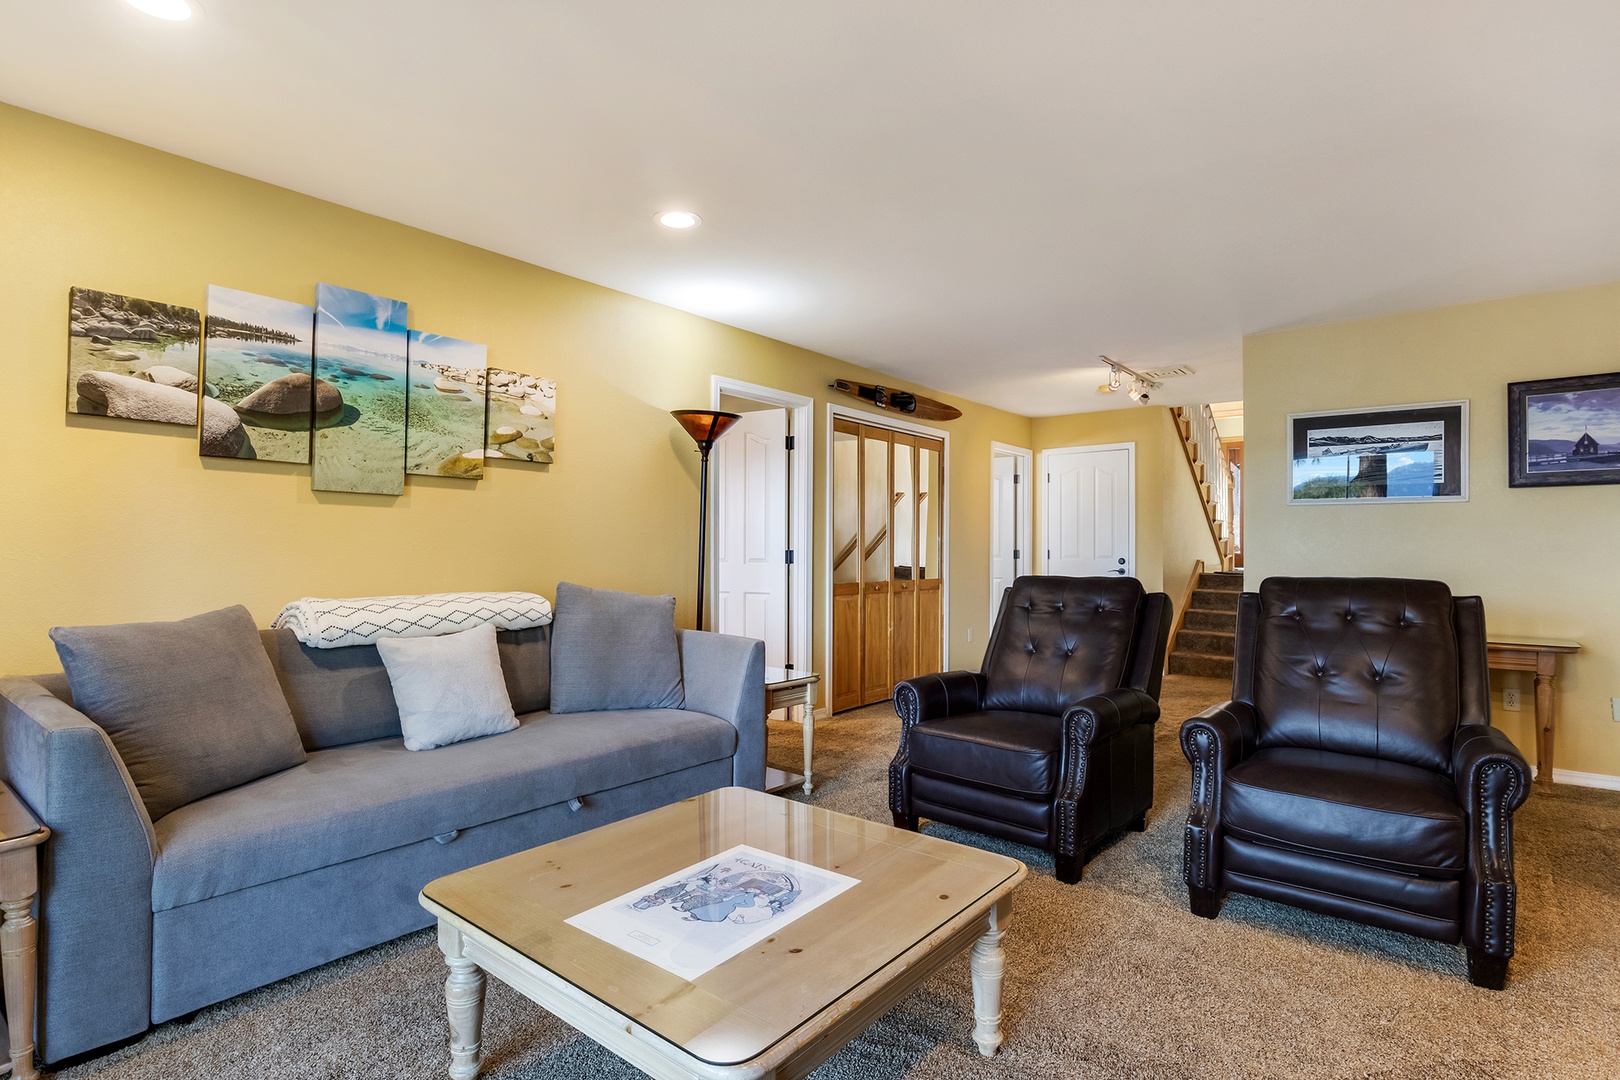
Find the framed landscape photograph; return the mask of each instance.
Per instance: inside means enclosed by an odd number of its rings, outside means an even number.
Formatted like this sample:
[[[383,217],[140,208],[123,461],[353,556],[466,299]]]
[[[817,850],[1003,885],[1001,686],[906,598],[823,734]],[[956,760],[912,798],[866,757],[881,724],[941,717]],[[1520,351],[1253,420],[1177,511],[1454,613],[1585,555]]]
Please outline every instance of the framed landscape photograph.
[[[1453,401],[1373,408],[1289,415],[1289,503],[1362,503],[1467,501],[1468,401]]]
[[[1620,483],[1620,372],[1604,374],[1509,383],[1509,487],[1568,486]]]

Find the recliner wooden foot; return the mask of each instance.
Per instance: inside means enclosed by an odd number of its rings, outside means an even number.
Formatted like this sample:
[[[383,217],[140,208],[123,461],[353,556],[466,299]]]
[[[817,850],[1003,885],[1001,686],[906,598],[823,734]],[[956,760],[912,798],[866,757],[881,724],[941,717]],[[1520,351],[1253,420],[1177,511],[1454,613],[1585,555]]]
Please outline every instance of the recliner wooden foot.
[[[1467,951],[1468,970],[1470,981],[1475,985],[1486,989],[1499,991],[1504,989],[1509,958],[1489,954],[1469,947]]]
[[[1194,915],[1213,920],[1218,916],[1221,907],[1222,897],[1218,890],[1192,886],[1188,887],[1190,909]]]

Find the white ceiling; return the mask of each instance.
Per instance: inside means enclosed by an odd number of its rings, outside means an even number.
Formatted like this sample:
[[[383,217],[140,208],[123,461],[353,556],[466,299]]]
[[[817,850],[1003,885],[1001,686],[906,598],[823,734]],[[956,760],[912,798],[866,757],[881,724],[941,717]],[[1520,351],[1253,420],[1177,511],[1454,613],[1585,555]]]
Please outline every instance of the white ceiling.
[[[158,22],[115,0],[0,0],[0,99],[524,259],[1027,415],[1130,406],[1124,395],[1097,395],[1101,352],[1139,369],[1190,363],[1199,373],[1166,383],[1155,404],[1240,397],[1240,336],[1248,332],[1620,278],[1620,4],[1613,0],[1067,1],[654,0],[202,0],[207,15],[186,25]],[[705,224],[687,235],[654,225],[654,212],[676,206],[698,210]]]

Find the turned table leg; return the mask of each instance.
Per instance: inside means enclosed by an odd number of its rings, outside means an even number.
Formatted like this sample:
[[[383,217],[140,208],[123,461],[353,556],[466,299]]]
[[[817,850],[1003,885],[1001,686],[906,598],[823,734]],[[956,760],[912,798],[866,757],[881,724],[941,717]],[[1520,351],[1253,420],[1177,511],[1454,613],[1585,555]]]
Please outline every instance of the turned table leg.
[[[1000,1028],[1002,987],[1005,964],[1005,956],[1001,941],[1010,913],[1010,900],[1004,898],[989,913],[987,930],[972,947],[970,965],[974,1001],[975,1023],[973,1038],[981,1054],[988,1057],[993,1055],[1004,1040]]]
[[[448,1073],[452,1080],[473,1080],[478,1074],[481,1062],[481,1027],[486,981],[485,972],[463,955],[463,937],[459,930],[440,922],[439,943],[450,971],[445,984],[450,1040],[451,1061]]]
[[[801,790],[806,794],[813,792],[812,773],[812,759],[814,732],[814,701],[801,704],[801,724],[803,731],[804,765],[804,781]]]
[[[3,986],[10,1044],[11,1075],[16,1080],[34,1080],[38,1075],[34,1062],[34,1029],[36,986],[36,952],[37,924],[31,911],[37,888],[37,866],[34,848],[28,847],[0,853],[0,911],[4,912],[0,926],[0,980]]]
[[[1556,718],[1553,684],[1558,654],[1542,653],[1537,658],[1537,671],[1535,677],[1535,720],[1537,728],[1537,781],[1550,787],[1554,782],[1554,742]]]

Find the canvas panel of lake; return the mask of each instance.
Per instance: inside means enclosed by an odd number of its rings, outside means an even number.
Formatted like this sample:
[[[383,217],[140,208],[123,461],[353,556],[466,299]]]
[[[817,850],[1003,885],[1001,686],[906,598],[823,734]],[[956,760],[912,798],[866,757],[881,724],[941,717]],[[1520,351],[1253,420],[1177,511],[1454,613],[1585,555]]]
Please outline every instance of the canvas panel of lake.
[[[203,361],[203,381],[208,393],[237,411],[246,437],[236,457],[304,464],[310,461],[310,435],[312,424],[312,388],[324,415],[332,415],[342,408],[341,393],[334,386],[313,384],[313,307],[213,285],[209,286]]]
[[[198,416],[200,314],[194,309],[77,286],[70,291],[69,351],[66,406],[70,414],[100,415],[196,427]]]
[[[407,303],[323,283],[318,285],[315,321],[315,377],[339,389],[343,400],[343,409],[317,420],[313,448],[312,485],[317,490],[398,495],[403,493],[407,410]]]
[[[487,350],[484,345],[412,329],[409,334],[409,406],[407,428],[406,473],[478,479],[483,475],[486,415]]]
[[[1530,395],[1526,397],[1526,468],[1529,473],[1556,473],[1620,468],[1620,388],[1606,387],[1592,390]]]
[[[556,380],[526,375],[517,372],[491,368],[488,373],[488,456],[546,464],[553,463],[555,455]]]

